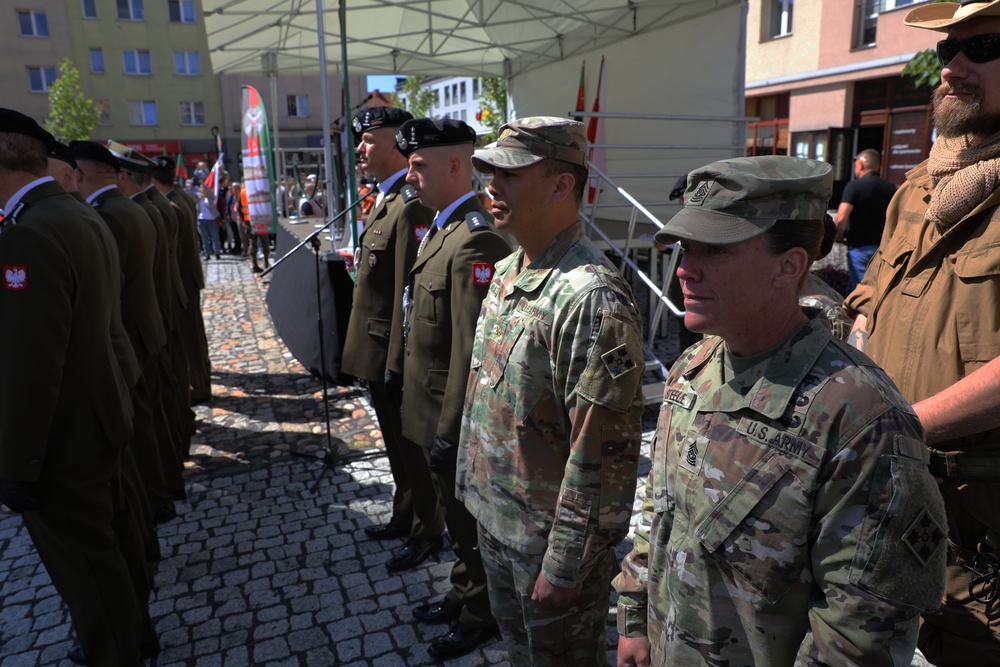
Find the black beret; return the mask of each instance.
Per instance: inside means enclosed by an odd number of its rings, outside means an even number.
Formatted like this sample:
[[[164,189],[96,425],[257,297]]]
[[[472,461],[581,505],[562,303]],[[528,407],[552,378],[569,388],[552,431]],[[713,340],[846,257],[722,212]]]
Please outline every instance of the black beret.
[[[675,182],[674,186],[669,195],[669,200],[672,201],[680,198],[683,194],[687,186],[688,174],[684,174]]]
[[[396,107],[368,106],[363,108],[353,117],[352,128],[357,139],[365,132],[382,127],[397,127],[414,117],[407,111]]]
[[[409,120],[401,126],[396,134],[396,147],[406,158],[413,152],[422,148],[466,144],[474,144],[477,136],[475,130],[462,121],[451,119],[434,120],[427,118]]]
[[[56,142],[55,138],[30,117],[13,109],[0,108],[0,132],[8,132],[27,135],[43,142],[48,153]]]
[[[120,164],[113,154],[105,147],[98,143],[90,141],[71,141],[69,147],[76,159],[102,163],[113,168],[116,173],[121,171]]]
[[[70,148],[66,145],[58,141],[54,141],[53,145],[48,148],[47,157],[56,159],[68,164],[74,168],[76,168],[77,164],[74,156]]]
[[[176,164],[173,158],[165,155],[157,156],[151,159],[154,170],[167,170],[176,171]]]

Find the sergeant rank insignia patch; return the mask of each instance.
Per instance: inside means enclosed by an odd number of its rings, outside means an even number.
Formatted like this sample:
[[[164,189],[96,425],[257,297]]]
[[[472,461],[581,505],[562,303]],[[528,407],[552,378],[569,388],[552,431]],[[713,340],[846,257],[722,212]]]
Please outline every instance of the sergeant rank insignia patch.
[[[903,540],[922,565],[926,565],[945,539],[945,533],[927,510],[924,508],[903,536]]]
[[[18,291],[26,289],[28,284],[28,278],[27,267],[24,265],[2,265],[2,272],[5,288],[9,291]]]
[[[614,379],[618,379],[636,367],[636,363],[625,344],[623,344],[602,355],[602,361],[609,372]]]

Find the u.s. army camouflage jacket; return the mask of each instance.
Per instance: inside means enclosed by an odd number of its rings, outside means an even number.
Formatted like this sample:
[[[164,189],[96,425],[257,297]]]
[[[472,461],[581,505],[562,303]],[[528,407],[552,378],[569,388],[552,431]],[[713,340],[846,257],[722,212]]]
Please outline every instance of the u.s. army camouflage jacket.
[[[485,530],[515,550],[542,556],[542,571],[553,584],[569,587],[581,582],[592,556],[620,541],[627,532],[634,492],[640,442],[641,380],[644,366],[637,315],[629,286],[588,239],[577,224],[556,237],[543,254],[523,269],[523,251],[519,250],[498,264],[477,325],[460,441],[456,491]]]
[[[834,339],[824,325],[813,319],[782,345],[774,355],[723,383],[723,343],[714,336],[689,349],[670,371],[654,441],[653,466],[646,485],[642,516],[633,547],[613,585],[619,591],[618,630],[624,636],[649,636],[653,665],[908,665],[915,645],[919,611],[937,609],[943,592],[946,525],[943,502],[928,468],[920,421],[882,371],[865,356]]]

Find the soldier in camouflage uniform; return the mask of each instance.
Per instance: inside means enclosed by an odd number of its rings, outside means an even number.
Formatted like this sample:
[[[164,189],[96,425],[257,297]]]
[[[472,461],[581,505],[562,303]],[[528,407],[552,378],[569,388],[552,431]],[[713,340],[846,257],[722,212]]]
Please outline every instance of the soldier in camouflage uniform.
[[[477,325],[459,447],[457,492],[480,524],[480,548],[488,578],[490,600],[513,665],[606,665],[605,625],[615,564],[613,549],[627,533],[634,493],[640,442],[642,355],[637,311],[629,286],[584,233],[578,220],[578,209],[587,180],[587,144],[582,123],[559,118],[526,118],[503,126],[496,146],[472,158],[477,170],[494,173],[489,189],[497,228],[512,234],[522,247],[499,264]]]
[[[797,293],[822,240],[824,211],[833,180],[829,164],[785,156],[718,161],[691,173],[685,207],[656,236],[661,241],[681,240],[685,255],[678,269],[689,328],[711,335],[686,351],[671,369],[658,422],[640,524],[615,586],[618,592],[619,665],[908,665],[915,647],[919,612],[936,608],[943,589],[946,521],[940,493],[927,468],[928,456],[918,418],[884,373],[871,360],[833,337],[824,323],[807,317],[797,303]]]

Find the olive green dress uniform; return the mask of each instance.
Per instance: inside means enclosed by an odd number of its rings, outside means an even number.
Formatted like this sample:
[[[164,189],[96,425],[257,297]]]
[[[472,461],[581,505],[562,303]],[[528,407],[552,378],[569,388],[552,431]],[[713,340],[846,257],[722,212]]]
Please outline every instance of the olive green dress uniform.
[[[110,337],[114,305],[120,291],[118,258],[112,237],[96,214],[88,212],[56,183],[49,181],[32,188],[10,212],[11,222],[0,235],[0,268],[4,277],[0,293],[0,369],[0,478],[34,482],[35,492],[45,500],[42,508],[25,512],[24,521],[57,590],[69,606],[74,625],[89,664],[101,666],[138,665],[144,625],[150,628],[147,601],[137,599],[115,524],[122,514],[121,486],[115,482],[120,451],[132,433],[132,409],[125,380]]]
[[[425,243],[411,270],[403,376],[403,434],[409,445],[406,451],[422,448],[444,511],[456,558],[451,577],[452,587],[446,598],[463,606],[458,621],[472,628],[490,627],[494,622],[490,606],[485,572],[478,547],[476,520],[455,496],[455,462],[476,323],[494,271],[494,264],[510,253],[510,246],[492,225],[492,217],[474,196],[459,205]]]
[[[383,200],[371,210],[358,242],[359,251],[352,309],[345,340],[341,366],[342,371],[367,382],[375,412],[382,432],[395,486],[392,519],[411,525],[410,538],[422,540],[439,537],[444,529],[444,519],[428,475],[418,468],[406,467],[402,457],[400,406],[386,393],[385,368],[397,373],[403,373],[403,313],[400,305],[419,243],[432,223],[433,212],[421,204],[401,174],[384,195]]]
[[[190,388],[190,399],[197,401],[207,400],[211,396],[210,373],[207,340],[202,313],[200,292],[205,286],[203,269],[198,249],[197,215],[194,202],[182,191],[176,188],[166,194],[166,198],[179,209],[178,220],[180,233],[179,237],[178,254],[180,277],[188,302],[187,309],[179,322],[180,336],[183,341]]]

